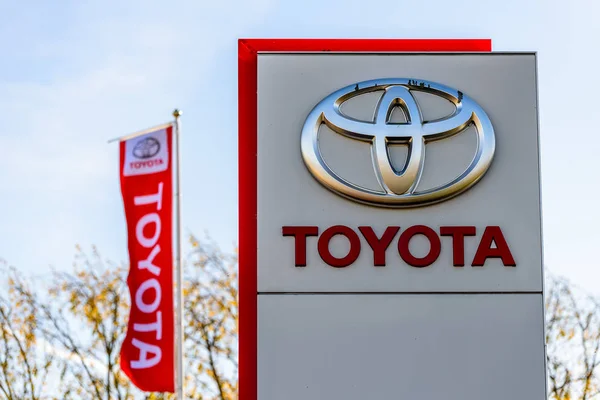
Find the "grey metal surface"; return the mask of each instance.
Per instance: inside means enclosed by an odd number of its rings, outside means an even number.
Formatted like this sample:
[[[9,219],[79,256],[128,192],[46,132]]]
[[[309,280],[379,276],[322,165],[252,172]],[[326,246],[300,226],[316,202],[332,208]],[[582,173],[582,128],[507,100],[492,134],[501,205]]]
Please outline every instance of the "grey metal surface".
[[[260,400],[316,400],[329,399],[360,400],[368,399],[529,400],[545,400],[545,390],[542,298],[541,294],[497,295],[263,295],[259,296],[258,387]]]

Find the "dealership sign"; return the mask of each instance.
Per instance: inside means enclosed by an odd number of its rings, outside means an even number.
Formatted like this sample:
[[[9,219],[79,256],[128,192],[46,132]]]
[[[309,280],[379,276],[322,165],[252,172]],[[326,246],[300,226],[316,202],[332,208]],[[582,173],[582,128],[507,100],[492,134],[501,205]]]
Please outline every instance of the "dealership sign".
[[[263,40],[240,40],[239,64],[240,168],[240,400],[406,398],[478,399],[545,398],[545,363],[537,109],[536,62],[535,53],[495,53],[488,40]]]

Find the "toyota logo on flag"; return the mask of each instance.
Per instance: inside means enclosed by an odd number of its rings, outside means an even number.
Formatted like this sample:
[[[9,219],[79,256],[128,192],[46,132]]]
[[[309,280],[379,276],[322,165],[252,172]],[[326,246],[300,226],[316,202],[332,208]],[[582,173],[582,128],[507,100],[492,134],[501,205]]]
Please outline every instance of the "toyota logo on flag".
[[[134,146],[133,150],[133,154],[136,158],[143,159],[147,159],[153,157],[159,153],[160,149],[160,142],[156,139],[152,137],[148,137],[141,140]]]
[[[495,148],[495,138],[493,126],[485,111],[472,99],[458,90],[434,82],[399,78],[371,80],[350,85],[331,94],[318,103],[308,116],[303,127],[301,137],[301,150],[305,165],[316,180],[335,193],[355,201],[372,205],[395,208],[424,206],[445,201],[467,190],[479,181],[487,171],[493,159]],[[419,191],[418,186],[422,174],[427,144],[433,141],[442,140],[462,132],[470,126],[476,127],[477,148],[470,164],[459,176],[441,186]],[[381,190],[369,189],[349,181],[336,174],[323,157],[320,150],[318,136],[322,123],[341,136],[369,143],[371,147],[372,165]],[[446,99],[454,105],[454,112],[448,117],[424,122],[419,106],[412,93],[419,91]],[[357,120],[344,114],[341,107],[347,100],[369,93],[381,93],[372,121]],[[408,144],[408,155],[404,167],[399,170],[393,167],[389,153],[389,144]],[[395,108],[401,108],[407,122],[398,123],[389,121]]]

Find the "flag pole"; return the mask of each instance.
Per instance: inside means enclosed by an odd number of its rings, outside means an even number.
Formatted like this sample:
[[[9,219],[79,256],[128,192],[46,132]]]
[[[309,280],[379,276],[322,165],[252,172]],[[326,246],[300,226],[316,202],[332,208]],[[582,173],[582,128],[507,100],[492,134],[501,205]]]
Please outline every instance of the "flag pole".
[[[183,348],[184,334],[183,313],[184,309],[183,304],[183,281],[182,258],[182,247],[181,238],[182,234],[181,215],[181,185],[180,180],[181,176],[180,161],[180,138],[181,134],[180,125],[180,117],[183,113],[178,109],[174,109],[173,114],[175,121],[174,125],[175,130],[176,174],[175,180],[176,224],[175,238],[176,256],[176,305],[177,309],[176,316],[176,377],[176,400],[184,400],[183,387],[183,369],[184,361]]]

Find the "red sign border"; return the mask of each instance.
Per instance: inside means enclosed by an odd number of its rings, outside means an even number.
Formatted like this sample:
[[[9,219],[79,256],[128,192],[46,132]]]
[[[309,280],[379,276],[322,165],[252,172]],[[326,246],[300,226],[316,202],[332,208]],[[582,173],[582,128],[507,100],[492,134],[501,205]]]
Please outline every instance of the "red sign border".
[[[349,52],[389,53],[420,52],[490,52],[492,48],[492,39],[238,39],[238,160],[239,232],[239,363],[238,400],[257,400],[257,265],[257,52],[309,52],[316,53]]]

